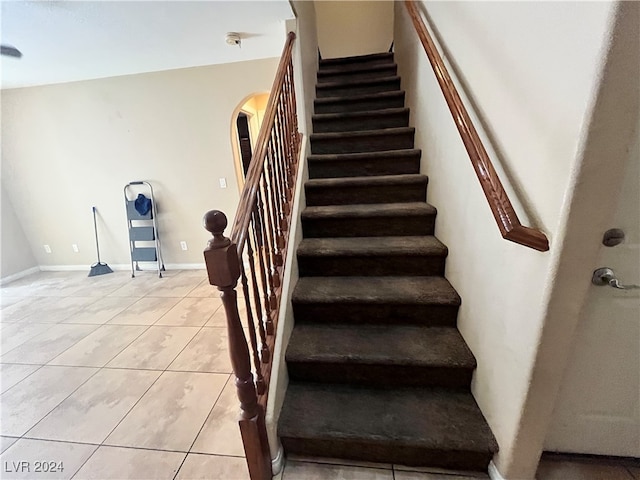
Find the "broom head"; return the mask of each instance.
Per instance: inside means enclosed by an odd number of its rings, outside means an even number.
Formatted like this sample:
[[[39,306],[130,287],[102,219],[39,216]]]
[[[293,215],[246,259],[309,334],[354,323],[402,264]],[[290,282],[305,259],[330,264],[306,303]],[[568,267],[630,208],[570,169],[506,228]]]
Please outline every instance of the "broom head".
[[[89,272],[88,277],[90,277],[107,274],[109,273],[113,273],[113,270],[105,263],[99,262],[92,265]]]

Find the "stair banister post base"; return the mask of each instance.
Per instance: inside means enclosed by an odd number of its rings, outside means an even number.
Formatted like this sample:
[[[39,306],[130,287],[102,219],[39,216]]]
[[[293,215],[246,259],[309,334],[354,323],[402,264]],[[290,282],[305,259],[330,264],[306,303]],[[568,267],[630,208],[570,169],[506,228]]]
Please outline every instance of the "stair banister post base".
[[[241,271],[236,244],[223,235],[227,224],[227,219],[223,212],[213,210],[206,213],[203,220],[204,226],[213,236],[204,251],[205,261],[210,284],[216,286],[220,292],[226,315],[229,349],[238,397],[240,401],[241,414],[239,424],[244,446],[247,463],[251,480],[267,480],[272,478],[270,454],[265,423],[265,411],[258,402],[257,393],[251,368],[250,354],[238,308],[236,287]]]

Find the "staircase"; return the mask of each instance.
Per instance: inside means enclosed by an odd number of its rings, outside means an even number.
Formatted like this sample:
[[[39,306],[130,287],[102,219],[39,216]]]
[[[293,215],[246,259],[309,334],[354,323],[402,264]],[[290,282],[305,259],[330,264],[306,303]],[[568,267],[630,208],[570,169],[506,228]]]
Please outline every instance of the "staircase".
[[[456,327],[460,297],[444,276],[447,248],[433,234],[437,209],[425,202],[428,178],[419,173],[421,151],[414,149],[414,136],[392,53],[378,54],[320,61],[311,142],[312,155],[308,157],[310,179],[305,185],[307,207],[302,213],[303,239],[297,251],[300,278],[292,296],[295,325],[286,353],[290,382],[279,421],[278,433],[287,454],[468,470],[485,470],[498,446],[469,389],[476,361]]]

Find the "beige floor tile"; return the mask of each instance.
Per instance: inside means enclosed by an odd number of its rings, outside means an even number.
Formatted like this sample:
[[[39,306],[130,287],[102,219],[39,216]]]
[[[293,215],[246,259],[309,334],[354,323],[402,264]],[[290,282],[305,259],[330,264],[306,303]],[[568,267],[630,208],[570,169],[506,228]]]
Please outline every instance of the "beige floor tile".
[[[121,368],[155,369],[164,370],[170,364],[197,333],[201,327],[183,327],[151,326],[131,344],[112,360],[108,363],[108,367]]]
[[[245,458],[209,455],[189,454],[177,475],[175,480],[250,480]]]
[[[231,376],[209,416],[192,449],[192,452],[197,453],[215,454],[241,457],[245,455],[238,424],[240,411],[239,402],[236,395],[236,390],[232,376]]]
[[[228,338],[226,328],[204,328],[198,333],[171,364],[167,370],[186,371],[192,371],[216,373],[232,373],[231,363],[228,351]]]
[[[2,475],[2,479],[53,479],[57,480],[70,479],[98,447],[94,445],[43,441],[27,439],[20,439],[3,453],[0,457],[0,462],[3,466],[4,471]],[[30,470],[20,472],[20,462],[26,462]],[[43,472],[44,467],[50,470],[47,472]],[[6,473],[7,467],[12,471]],[[36,470],[40,465],[40,472]],[[38,461],[44,463],[39,465]]]
[[[141,297],[146,295],[152,290],[158,287],[163,280],[150,272],[146,272],[139,274],[137,273],[135,278],[132,279],[120,287],[108,294],[108,296]]]
[[[419,472],[426,473],[437,476],[433,478],[440,478],[440,476],[445,475],[454,476],[455,479],[461,478],[462,480],[471,479],[477,480],[480,479],[489,479],[488,472],[465,471],[445,469],[434,467],[416,467],[400,465],[394,465],[394,470],[397,472],[401,471],[406,472]],[[429,479],[431,477],[425,477],[425,479]]]
[[[98,325],[85,325],[57,324],[38,335],[33,337],[0,357],[1,363],[14,363],[45,364],[72,346],[98,328]]]
[[[439,473],[430,473],[411,471],[403,471],[395,470],[394,475],[395,480],[476,480],[479,478],[489,478],[488,476],[482,477],[462,475],[457,475],[452,472],[451,474]]]
[[[100,371],[59,405],[24,436],[32,438],[88,443],[101,443],[124,417],[159,376],[162,372],[148,371],[105,369]]]
[[[224,307],[221,307],[217,309],[206,324],[205,326],[210,327],[226,327],[226,313]],[[246,306],[242,298],[238,298],[238,309],[243,325],[246,325]]]
[[[131,281],[130,272],[116,271],[111,274],[88,277],[84,276],[78,284],[78,289],[71,294],[74,296],[92,296],[103,297],[112,293],[116,290],[124,286]]]
[[[9,352],[22,344],[26,341],[40,334],[53,327],[55,324],[22,323],[21,323],[13,323],[9,324],[4,324],[2,330],[0,331],[1,345],[0,353],[4,354]]]
[[[63,321],[63,323],[75,323],[98,324],[103,324],[110,320],[115,316],[140,299],[136,297],[106,297],[98,300],[83,308],[75,314]]]
[[[287,460],[299,462],[321,463],[339,465],[365,467],[380,469],[392,469],[392,464],[368,462],[324,457],[311,457],[293,454],[295,455],[287,455]]]
[[[155,325],[188,326],[203,326],[213,314],[221,305],[221,300],[213,298],[184,298],[179,302],[170,310],[157,321]]]
[[[105,365],[122,351],[149,327],[143,326],[102,325],[88,335],[73,346],[59,355],[49,362],[50,365],[87,366],[103,367]]]
[[[187,297],[199,297],[220,298],[220,291],[214,286],[210,285],[207,278],[200,283],[193,289],[187,294]],[[205,278],[206,278],[206,273],[204,274]]]
[[[16,322],[36,312],[43,311],[47,311],[50,307],[57,302],[58,298],[42,297],[27,297],[21,302],[12,305],[2,309],[0,313],[3,322]]]
[[[41,367],[38,365],[6,364],[0,364],[0,393],[3,393],[13,386],[27,377]]]
[[[172,480],[184,459],[185,453],[168,452],[101,446],[91,457],[74,477],[74,480]]]
[[[132,446],[170,450],[188,451],[229,376],[201,373],[165,372],[106,440],[104,444],[120,446]]]
[[[310,463],[290,461],[287,461],[283,475],[283,480],[393,480],[393,474],[392,470],[336,465]]]
[[[536,476],[536,480],[632,480],[633,478],[629,471],[625,468],[620,466],[606,465],[588,463],[552,460],[543,460],[540,462]]]
[[[0,434],[10,436],[21,436],[33,426],[96,372],[96,368],[45,366],[37,371],[15,386],[0,396],[1,413]]]
[[[26,299],[22,296],[8,296],[0,295],[0,309],[4,309],[10,306],[20,302],[22,302]]]
[[[134,325],[151,325],[155,323],[175,305],[180,301],[180,298],[164,298],[146,297],[140,299],[136,302],[111,319],[108,324]]]
[[[65,297],[63,298],[57,298],[55,301],[48,305],[46,309],[41,309],[21,319],[21,322],[46,323],[60,323],[89,305],[97,301],[97,297]]]
[[[10,437],[0,436],[0,453],[4,452],[7,449],[12,445],[19,439],[15,437]]]
[[[164,281],[160,283],[147,293],[148,296],[157,297],[184,297],[200,283],[207,276],[204,272],[198,275],[183,272],[173,277],[163,279]]]

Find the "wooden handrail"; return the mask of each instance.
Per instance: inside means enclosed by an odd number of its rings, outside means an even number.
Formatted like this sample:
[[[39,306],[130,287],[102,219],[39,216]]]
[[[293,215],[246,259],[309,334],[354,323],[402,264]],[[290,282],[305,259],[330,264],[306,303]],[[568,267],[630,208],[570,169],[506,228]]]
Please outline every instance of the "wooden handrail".
[[[241,256],[245,245],[248,228],[253,212],[253,208],[259,188],[259,180],[263,176],[265,164],[265,158],[268,152],[268,146],[270,139],[270,134],[274,126],[278,101],[278,94],[282,89],[291,59],[293,44],[296,37],[294,32],[289,31],[273,84],[260,131],[256,143],[256,148],[246,175],[244,187],[242,192],[230,238],[237,245],[238,255]]]
[[[442,59],[425,25],[413,0],[405,0],[406,7],[429,60],[470,159],[503,238],[540,251],[549,251],[549,240],[542,231],[522,225],[485,149]]]
[[[257,148],[249,167],[230,238],[223,236],[228,220],[223,212],[216,210],[208,211],[204,218],[204,227],[213,235],[203,253],[210,283],[218,287],[226,315],[229,349],[241,413],[239,425],[251,480],[268,480],[272,479],[270,452],[265,422],[265,414],[282,290],[281,277],[285,264],[292,210],[291,206],[298,167],[300,136],[297,122],[292,50],[295,34],[289,32],[277,71],[257,141]],[[236,288],[239,282],[243,294],[241,300],[245,308],[239,308]]]

